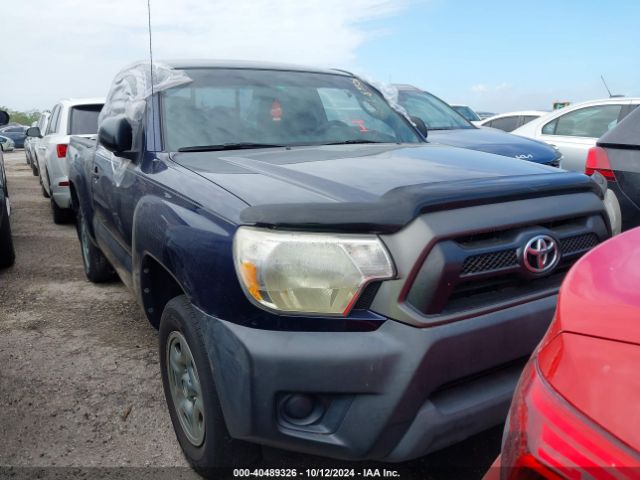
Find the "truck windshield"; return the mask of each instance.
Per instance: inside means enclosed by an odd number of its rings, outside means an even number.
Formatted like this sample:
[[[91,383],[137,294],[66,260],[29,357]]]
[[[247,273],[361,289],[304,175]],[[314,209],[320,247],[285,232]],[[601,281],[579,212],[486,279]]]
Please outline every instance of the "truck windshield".
[[[420,91],[401,91],[399,95],[399,104],[406,109],[410,116],[421,118],[429,130],[469,129],[474,127],[445,102],[426,92]]]
[[[169,89],[161,94],[163,134],[164,146],[166,151],[248,148],[260,148],[272,146],[284,146],[365,143],[418,143],[423,141],[407,120],[387,103],[378,92],[359,80],[346,75],[304,72],[248,69],[199,68],[185,70],[193,82]]]

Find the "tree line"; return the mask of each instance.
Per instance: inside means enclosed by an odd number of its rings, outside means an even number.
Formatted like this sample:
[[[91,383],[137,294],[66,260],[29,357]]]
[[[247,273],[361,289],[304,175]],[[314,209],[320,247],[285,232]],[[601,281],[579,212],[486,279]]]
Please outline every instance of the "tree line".
[[[0,110],[4,110],[8,112],[10,116],[10,122],[14,123],[18,123],[24,125],[29,126],[35,121],[37,121],[41,113],[40,111],[34,110],[29,111],[25,112],[14,110],[10,108],[4,106],[0,106]]]

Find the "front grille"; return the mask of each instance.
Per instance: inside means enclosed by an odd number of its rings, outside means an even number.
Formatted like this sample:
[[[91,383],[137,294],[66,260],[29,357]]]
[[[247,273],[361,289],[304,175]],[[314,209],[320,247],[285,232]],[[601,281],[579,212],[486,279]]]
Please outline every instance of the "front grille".
[[[501,230],[495,229],[442,239],[432,249],[418,272],[405,300],[420,311],[428,315],[457,315],[469,310],[491,308],[497,304],[505,305],[515,301],[519,302],[555,293],[559,287],[567,271],[580,256],[608,237],[608,230],[602,216],[595,214],[589,216],[546,220],[536,224]],[[545,234],[557,239],[561,257],[559,264],[549,274],[541,276],[527,270],[521,262],[520,253],[527,241],[539,234]]]
[[[566,255],[586,251],[596,246],[599,242],[598,237],[593,233],[588,233],[567,238],[561,241],[561,248],[563,255]]]
[[[559,266],[552,275],[529,280],[524,280],[516,275],[507,275],[469,282],[460,283],[451,291],[446,307],[446,312],[457,312],[508,301],[510,299],[531,295],[547,290],[553,290],[559,288],[564,277],[570,265],[565,264]]]
[[[511,248],[467,257],[464,261],[460,274],[462,276],[466,276],[491,272],[518,266],[519,262],[518,260],[517,249]],[[593,233],[588,233],[571,236],[560,241],[560,249],[563,256],[571,255],[589,250],[599,243],[598,237]]]
[[[469,257],[464,261],[461,273],[462,276],[473,274],[503,269],[509,267],[517,266],[518,264],[517,249],[511,249],[477,255]]]

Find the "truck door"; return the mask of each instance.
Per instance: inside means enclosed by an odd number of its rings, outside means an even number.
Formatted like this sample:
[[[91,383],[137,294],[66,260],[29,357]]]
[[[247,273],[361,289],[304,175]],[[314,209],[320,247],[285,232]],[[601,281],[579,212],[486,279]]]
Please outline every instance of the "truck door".
[[[133,216],[133,211],[135,204],[135,199],[131,197],[131,188],[137,176],[131,171],[136,168],[135,164],[128,160],[117,156],[98,144],[95,155],[91,173],[95,215],[93,221],[96,236],[100,247],[123,279],[131,277],[131,240],[124,235],[126,224],[131,224],[131,219],[124,219],[123,215]]]

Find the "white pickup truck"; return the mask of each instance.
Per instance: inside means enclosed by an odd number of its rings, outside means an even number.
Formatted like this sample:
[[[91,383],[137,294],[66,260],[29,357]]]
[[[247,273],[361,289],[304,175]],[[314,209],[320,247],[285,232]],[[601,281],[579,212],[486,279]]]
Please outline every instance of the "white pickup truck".
[[[67,99],[59,101],[51,111],[51,116],[45,131],[41,132],[39,127],[32,127],[28,129],[27,136],[41,139],[37,144],[35,152],[37,167],[40,177],[43,195],[51,200],[53,219],[55,223],[64,223],[73,219],[73,215],[70,209],[70,199],[66,153],[71,135],[90,137],[97,135],[98,115],[104,104],[104,98],[85,98],[81,99]]]

